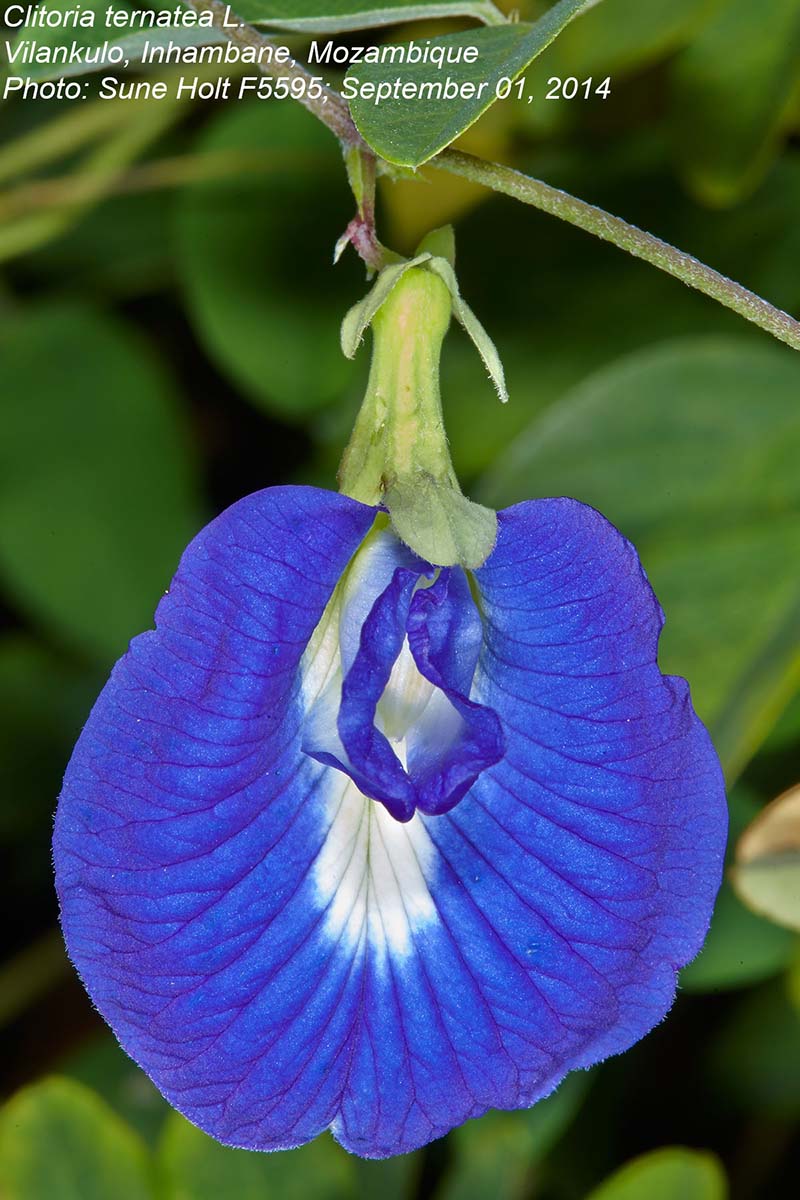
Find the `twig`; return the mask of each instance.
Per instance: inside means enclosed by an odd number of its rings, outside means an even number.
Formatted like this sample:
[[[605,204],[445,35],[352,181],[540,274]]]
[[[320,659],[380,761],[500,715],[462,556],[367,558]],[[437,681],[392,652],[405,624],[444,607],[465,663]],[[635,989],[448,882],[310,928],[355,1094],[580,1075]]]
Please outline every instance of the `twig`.
[[[259,70],[264,74],[289,79],[303,79],[307,85],[300,96],[294,97],[327,126],[337,137],[345,150],[350,147],[358,147],[369,153],[373,153],[360,135],[351,117],[347,104],[335,90],[323,84],[317,89],[309,89],[313,76],[303,66],[295,61],[278,63],[273,55],[270,62],[258,62]],[[229,7],[216,0],[186,0],[187,6],[198,12],[209,12],[213,14],[215,27],[233,43],[240,46],[258,50],[271,46],[277,50],[278,44],[245,22],[241,22],[238,27],[230,27],[224,22]]]
[[[800,349],[800,323],[790,315],[687,253],[603,210],[550,185],[502,165],[486,161],[459,151],[447,149],[430,161],[430,166],[450,172],[556,216],[622,249],[673,276],[739,314],[793,348]]]
[[[500,164],[489,162],[453,149],[445,149],[426,165],[460,176],[553,215],[629,252],[713,299],[769,333],[792,348],[800,350],[800,322],[752,292],[672,245],[570,194]],[[323,84],[319,93],[311,97],[308,85],[298,99],[336,135],[345,151],[360,150],[366,157],[374,154],[359,133],[340,94]],[[276,44],[243,21],[237,28],[227,28],[224,23],[226,8],[217,0],[186,0],[194,10],[213,12],[216,24],[231,41],[244,46],[259,47]],[[380,246],[373,227],[365,229],[361,212],[348,229],[352,243],[370,268],[376,267],[375,246]],[[276,64],[273,54],[271,63],[260,65],[263,72],[311,83],[312,75],[298,62]]]

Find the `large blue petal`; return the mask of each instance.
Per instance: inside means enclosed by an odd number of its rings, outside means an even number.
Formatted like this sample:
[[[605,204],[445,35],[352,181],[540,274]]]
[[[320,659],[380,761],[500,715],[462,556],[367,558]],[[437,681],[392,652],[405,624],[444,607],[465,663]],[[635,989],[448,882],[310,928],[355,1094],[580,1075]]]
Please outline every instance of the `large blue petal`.
[[[481,881],[471,892],[487,925],[514,929],[506,941],[509,953],[528,966],[529,978],[547,997],[564,1028],[568,1066],[586,1065],[627,1048],[662,1017],[674,999],[676,971],[697,953],[706,934],[721,875],[727,826],[724,784],[716,752],[692,708],[686,681],[661,675],[655,660],[663,616],[632,546],[596,511],[567,498],[522,504],[501,514],[498,548],[478,577],[485,622],[485,644],[474,694],[501,715],[509,746],[502,763],[482,777],[435,841],[466,878],[473,863]]]
[[[64,926],[70,950],[97,1005],[172,1102],[214,1136],[239,1145],[271,1149],[298,1144],[330,1125],[346,1147],[373,1157],[412,1149],[487,1108],[527,1105],[551,1089],[567,1071],[621,1049],[654,1025],[672,1001],[676,971],[701,944],[720,877],[725,821],[720,767],[681,681],[662,678],[654,662],[661,615],[632,548],[597,513],[572,501],[541,501],[502,513],[496,551],[476,576],[477,610],[458,571],[414,592],[409,554],[379,538],[365,570],[350,569],[337,636],[320,619],[337,581],[372,522],[374,510],[310,489],[272,489],[234,507],[194,541],[158,614],[158,632],[136,640],[99,700],[67,773],[54,842]],[[470,726],[501,724],[504,748],[451,812],[399,822],[341,771],[304,753],[301,740],[326,713],[320,694],[338,694],[330,680],[354,671],[401,640],[400,610],[418,670],[460,707],[470,757]],[[421,763],[437,763],[434,727],[418,745]]]
[[[697,953],[707,930],[721,875],[726,832],[725,790],[716,754],[690,703],[685,681],[662,676],[655,662],[662,615],[632,546],[594,510],[568,499],[527,503],[500,514],[498,546],[476,576],[485,636],[471,698],[494,709],[503,722],[507,745],[503,760],[483,773],[460,804],[444,816],[422,818],[427,843],[422,860],[434,916],[410,929],[411,948],[388,957],[388,972],[370,961],[356,1063],[364,1086],[348,1090],[336,1128],[344,1143],[364,1153],[414,1145],[489,1107],[527,1106],[548,1093],[570,1069],[586,1066],[627,1047],[660,1020],[674,999],[677,970]]]
[[[299,750],[303,713],[297,673],[302,654],[345,567],[374,520],[374,510],[331,493],[305,488],[275,488],[247,498],[213,521],[191,544],[157,613],[157,629],[134,640],[97,702],[68,767],[56,821],[54,852],[64,932],[71,955],[92,997],[128,1052],[147,1070],[172,1102],[202,1127],[238,1145],[291,1146],[308,1139],[333,1120],[346,1073],[350,1032],[362,987],[353,958],[338,956],[328,935],[311,868],[326,834],[325,809],[319,798],[322,770]]]

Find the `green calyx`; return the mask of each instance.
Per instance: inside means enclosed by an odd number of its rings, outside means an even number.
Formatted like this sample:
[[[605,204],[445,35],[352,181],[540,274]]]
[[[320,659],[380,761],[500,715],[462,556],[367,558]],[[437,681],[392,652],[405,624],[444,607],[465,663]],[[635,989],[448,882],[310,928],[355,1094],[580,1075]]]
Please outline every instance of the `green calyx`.
[[[453,312],[474,339],[502,397],[506,398],[502,369],[492,343],[460,297],[452,265],[452,238],[447,231],[438,231],[427,239],[414,259],[389,265],[380,273],[371,292],[347,314],[341,330],[344,354],[352,358],[368,324],[373,329],[373,353],[367,391],[339,471],[340,491],[364,503],[384,505],[396,534],[419,556],[436,565],[478,568],[492,551],[497,535],[497,513],[468,500],[462,493],[452,465],[442,415],[439,382],[439,362],[442,343]]]

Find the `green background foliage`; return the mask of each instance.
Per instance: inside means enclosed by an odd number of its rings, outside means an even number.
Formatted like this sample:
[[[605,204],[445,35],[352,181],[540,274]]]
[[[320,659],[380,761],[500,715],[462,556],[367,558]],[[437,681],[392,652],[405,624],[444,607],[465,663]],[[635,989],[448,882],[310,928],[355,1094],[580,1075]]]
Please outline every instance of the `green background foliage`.
[[[351,251],[334,268],[331,251],[352,213],[338,146],[328,132],[292,102],[77,105],[10,102],[0,109],[0,799],[6,917],[0,995],[4,1106],[0,1112],[0,1196],[5,1200],[341,1200],[373,1196],[380,1200],[779,1200],[796,1194],[800,1170],[800,961],[797,936],[751,913],[725,883],[705,950],[685,972],[671,1017],[628,1054],[572,1078],[531,1112],[491,1113],[414,1156],[373,1164],[350,1158],[327,1137],[289,1154],[263,1156],[222,1148],[174,1114],[93,1012],[61,949],[48,863],[52,812],[71,745],[107,672],[132,635],[147,627],[185,544],[208,517],[250,490],[286,481],[330,486],[364,385],[368,347],[350,364],[339,352],[338,323],[368,287]],[[465,490],[479,502],[502,505],[538,495],[571,494],[602,509],[636,544],[666,612],[662,666],[689,678],[698,711],[714,733],[731,787],[731,843],[768,801],[800,780],[800,358],[675,281],[552,219],[428,168],[379,180],[379,234],[389,246],[408,254],[432,226],[456,224],[460,289],[500,348],[512,401],[501,409],[470,341],[454,326],[444,348],[443,399],[453,458]],[[800,4],[795,0],[605,0],[568,26],[526,71],[533,102],[498,101],[458,143],[565,188],[675,243],[796,315],[800,309]],[[459,35],[491,6],[453,3],[463,17],[398,23],[446,5],[337,3],[305,6],[320,26],[396,20],[351,41]],[[552,75],[613,79],[608,100],[545,101]],[[370,136],[440,139],[392,116]],[[247,16],[280,20],[304,7],[248,0]],[[532,24],[551,6],[529,0],[512,5]],[[301,54],[309,35],[293,32],[289,43]],[[476,114],[447,128],[445,142]]]

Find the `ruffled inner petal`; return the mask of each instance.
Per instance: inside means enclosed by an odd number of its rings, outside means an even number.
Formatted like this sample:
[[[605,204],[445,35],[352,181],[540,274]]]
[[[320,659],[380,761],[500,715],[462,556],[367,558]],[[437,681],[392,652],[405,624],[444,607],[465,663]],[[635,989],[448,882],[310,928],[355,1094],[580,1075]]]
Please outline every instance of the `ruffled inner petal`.
[[[421,562],[416,569],[397,565],[385,587],[376,597],[361,626],[359,646],[347,669],[350,654],[342,647],[338,665],[330,660],[304,729],[303,748],[312,758],[347,774],[363,794],[384,804],[397,820],[408,822],[417,810],[431,814],[445,812],[457,804],[481,772],[501,758],[505,742],[499,720],[491,710],[468,699],[481,642],[481,624],[463,571],[441,571],[432,583]],[[390,558],[378,540],[367,572],[361,570],[359,580],[361,610],[367,575],[373,585],[385,575]],[[349,583],[339,601],[349,635],[354,605],[348,605]]]

